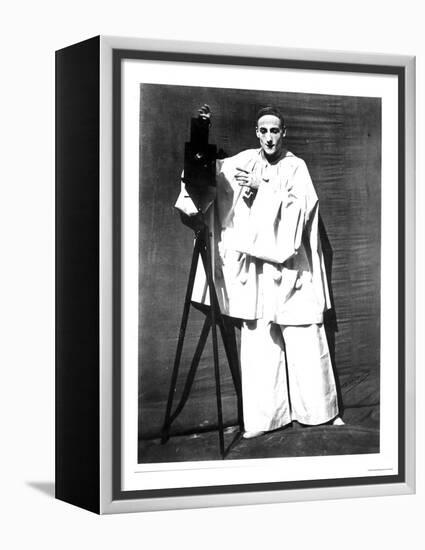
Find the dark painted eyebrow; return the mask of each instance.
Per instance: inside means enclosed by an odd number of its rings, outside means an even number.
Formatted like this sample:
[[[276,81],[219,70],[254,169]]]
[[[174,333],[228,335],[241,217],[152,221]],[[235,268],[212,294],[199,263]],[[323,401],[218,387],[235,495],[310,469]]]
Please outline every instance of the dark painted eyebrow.
[[[273,130],[278,130],[278,131],[282,129],[278,126],[273,126],[268,129]],[[260,131],[263,130],[267,130],[267,128],[263,126],[262,126],[258,127],[259,132]]]

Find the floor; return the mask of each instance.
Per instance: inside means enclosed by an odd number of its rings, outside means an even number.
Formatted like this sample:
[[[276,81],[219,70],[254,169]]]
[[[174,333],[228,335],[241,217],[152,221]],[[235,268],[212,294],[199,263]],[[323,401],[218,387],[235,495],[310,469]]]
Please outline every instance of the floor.
[[[270,432],[253,439],[242,439],[237,426],[225,428],[225,436],[226,460],[232,460],[254,458],[291,457],[373,453],[379,452],[379,429],[375,426],[348,424],[341,426],[324,425],[311,427],[303,426],[295,422],[285,428]],[[173,436],[168,441],[162,444],[160,439],[142,440],[139,444],[139,462],[147,463],[164,462],[197,461],[221,459],[219,448],[219,440],[218,431],[214,430]]]

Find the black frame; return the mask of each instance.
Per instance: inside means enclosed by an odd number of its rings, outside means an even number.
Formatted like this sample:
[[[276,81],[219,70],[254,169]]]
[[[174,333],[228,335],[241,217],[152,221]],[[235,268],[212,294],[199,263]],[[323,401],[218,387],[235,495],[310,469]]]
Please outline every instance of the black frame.
[[[56,109],[55,226],[56,232],[55,249],[56,265],[55,314],[56,318],[55,339],[56,444],[55,455],[55,497],[95,512],[99,512],[100,471],[99,452],[100,439],[99,426],[99,316],[99,131],[100,112],[99,81],[100,38],[96,37],[56,52]]]

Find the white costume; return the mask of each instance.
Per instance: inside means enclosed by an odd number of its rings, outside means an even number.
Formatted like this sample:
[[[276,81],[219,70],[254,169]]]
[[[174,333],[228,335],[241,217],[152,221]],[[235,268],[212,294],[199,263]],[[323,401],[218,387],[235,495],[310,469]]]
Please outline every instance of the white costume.
[[[307,424],[322,424],[338,415],[336,388],[323,322],[323,312],[330,307],[329,293],[318,231],[318,199],[305,163],[287,150],[275,164],[268,163],[261,149],[244,151],[233,157],[217,162],[217,181],[214,204],[207,210],[206,217],[212,236],[212,249],[215,285],[222,313],[243,320],[241,332],[241,365],[244,423],[246,431],[266,431],[278,428],[294,420]],[[208,305],[209,299],[204,268],[199,263],[192,300]],[[251,173],[260,184],[255,198],[248,196],[247,187],[241,187],[234,178],[238,167]],[[189,215],[197,214],[197,210],[182,184],[182,190],[175,207]]]

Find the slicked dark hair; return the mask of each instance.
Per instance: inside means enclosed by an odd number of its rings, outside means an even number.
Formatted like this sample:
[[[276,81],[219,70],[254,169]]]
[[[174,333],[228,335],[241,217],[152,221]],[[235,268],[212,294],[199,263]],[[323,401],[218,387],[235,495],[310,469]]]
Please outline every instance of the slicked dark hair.
[[[258,120],[262,117],[267,115],[271,115],[276,117],[280,119],[282,130],[286,129],[285,128],[285,122],[283,116],[278,108],[277,108],[273,106],[267,106],[261,109],[257,112],[256,123],[258,127]]]

